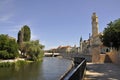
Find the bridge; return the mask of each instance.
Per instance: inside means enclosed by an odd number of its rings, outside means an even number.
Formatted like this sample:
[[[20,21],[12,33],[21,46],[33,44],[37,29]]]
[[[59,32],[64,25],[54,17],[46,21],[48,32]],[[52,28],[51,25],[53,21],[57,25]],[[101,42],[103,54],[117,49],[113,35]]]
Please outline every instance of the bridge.
[[[53,57],[60,56],[60,53],[44,53],[44,56],[47,57]]]

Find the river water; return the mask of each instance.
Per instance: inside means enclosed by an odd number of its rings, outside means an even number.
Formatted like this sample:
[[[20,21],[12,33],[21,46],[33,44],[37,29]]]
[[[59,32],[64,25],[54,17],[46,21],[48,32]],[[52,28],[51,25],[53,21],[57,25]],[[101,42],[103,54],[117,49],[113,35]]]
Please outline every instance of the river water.
[[[53,57],[45,57],[42,62],[37,63],[33,63],[27,64],[23,66],[14,68],[0,68],[0,80],[58,80],[64,73],[72,63],[71,61],[66,59]]]

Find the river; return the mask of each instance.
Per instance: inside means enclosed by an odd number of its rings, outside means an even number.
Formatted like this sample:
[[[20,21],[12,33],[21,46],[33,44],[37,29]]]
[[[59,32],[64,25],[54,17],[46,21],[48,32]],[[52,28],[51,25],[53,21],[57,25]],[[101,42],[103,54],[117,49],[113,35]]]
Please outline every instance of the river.
[[[58,80],[61,76],[62,75],[65,73],[68,68],[72,63],[71,61],[66,59],[53,57],[44,57],[43,61],[38,63],[33,63],[27,64],[23,66],[15,68],[0,68],[0,80]]]

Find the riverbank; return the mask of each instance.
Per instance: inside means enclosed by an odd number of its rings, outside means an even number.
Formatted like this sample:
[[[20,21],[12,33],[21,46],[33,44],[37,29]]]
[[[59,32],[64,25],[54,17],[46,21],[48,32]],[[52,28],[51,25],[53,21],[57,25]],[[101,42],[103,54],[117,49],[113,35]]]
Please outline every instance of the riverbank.
[[[4,60],[0,60],[0,66],[1,68],[6,67],[13,67],[17,65],[18,66],[24,65],[30,63],[34,61],[27,60],[24,58],[15,58],[17,59],[12,59]]]
[[[67,69],[63,75],[62,74],[59,80],[63,80],[64,77],[71,71],[72,71],[72,70],[74,67],[74,62],[75,61],[71,60],[71,64]],[[68,60],[70,60],[69,58]],[[65,58],[64,57],[64,59],[65,59]]]
[[[78,79],[82,80],[84,77],[84,75],[86,67],[86,59],[84,58],[78,57],[74,57],[73,61],[73,65],[71,69],[69,69],[69,71],[65,74],[64,74],[60,80],[65,80],[63,79],[68,80],[70,79],[73,80],[75,79],[80,80]]]
[[[23,61],[25,61],[25,58],[17,58],[15,59],[10,59],[4,60],[0,60],[0,63],[7,62],[16,62],[20,60]]]

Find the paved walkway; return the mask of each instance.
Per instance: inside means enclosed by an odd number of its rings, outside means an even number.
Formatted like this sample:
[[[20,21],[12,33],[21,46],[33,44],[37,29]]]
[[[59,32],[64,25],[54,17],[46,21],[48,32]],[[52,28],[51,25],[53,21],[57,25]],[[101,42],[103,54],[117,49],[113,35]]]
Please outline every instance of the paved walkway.
[[[120,66],[114,65],[116,64],[109,63],[99,64],[87,63],[87,68],[85,78],[84,80],[120,80]]]

